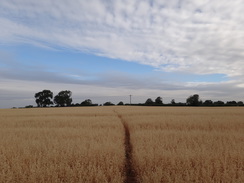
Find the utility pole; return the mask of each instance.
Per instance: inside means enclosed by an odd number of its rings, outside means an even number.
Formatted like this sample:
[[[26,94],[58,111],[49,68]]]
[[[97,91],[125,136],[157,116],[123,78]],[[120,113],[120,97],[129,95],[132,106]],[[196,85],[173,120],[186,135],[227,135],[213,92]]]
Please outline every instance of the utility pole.
[[[129,95],[130,97],[130,106],[131,104],[131,96],[133,95]]]

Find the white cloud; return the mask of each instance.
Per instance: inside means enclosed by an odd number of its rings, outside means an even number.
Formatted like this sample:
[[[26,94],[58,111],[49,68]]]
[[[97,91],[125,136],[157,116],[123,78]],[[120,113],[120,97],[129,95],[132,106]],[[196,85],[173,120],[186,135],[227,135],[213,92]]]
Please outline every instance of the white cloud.
[[[175,72],[179,71],[200,74],[222,73],[231,76],[243,76],[244,70],[243,64],[244,56],[244,32],[243,1],[239,0],[227,1],[229,0],[204,0],[198,1],[188,0],[154,1],[146,0],[142,1],[134,0],[128,0],[124,1],[120,0],[108,1],[103,0],[77,1],[52,0],[40,1],[23,0],[25,1],[11,0],[9,1],[1,1],[0,16],[0,23],[3,29],[0,29],[0,42],[5,43],[21,43],[26,42],[32,44],[38,44],[56,47],[64,47],[93,53],[99,55],[103,55],[112,58],[118,58],[129,61],[150,65],[163,70]]]

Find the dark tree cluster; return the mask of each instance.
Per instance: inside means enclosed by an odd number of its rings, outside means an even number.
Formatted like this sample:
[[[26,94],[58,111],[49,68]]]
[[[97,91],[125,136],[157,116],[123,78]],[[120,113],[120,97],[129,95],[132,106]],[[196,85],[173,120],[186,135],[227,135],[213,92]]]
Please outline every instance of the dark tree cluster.
[[[93,104],[91,100],[90,99],[86,99],[86,100],[80,103],[74,104],[72,102],[72,92],[68,90],[64,90],[59,92],[56,96],[53,97],[53,92],[52,92],[49,90],[44,90],[35,94],[36,101],[37,105],[37,107],[46,107],[54,105],[52,104],[57,104],[54,106],[59,107],[77,106],[96,106],[99,104]],[[30,108],[29,105],[28,107]],[[27,106],[26,107],[27,109]]]
[[[217,101],[213,102],[212,100],[205,100],[203,103],[202,100],[199,100],[199,96],[200,95],[196,94],[191,96],[186,100],[186,105],[191,106],[244,106],[242,101],[237,102],[235,101],[227,101],[226,103],[222,101]]]
[[[150,98],[147,99],[144,105],[149,106],[162,106],[163,105],[163,101],[161,97],[159,97],[161,96],[157,97],[154,101]]]
[[[98,106],[98,104],[93,104],[91,99],[88,99],[84,100],[84,101],[80,103],[73,104],[70,106]]]
[[[102,105],[107,106],[111,106],[116,105],[111,102],[106,102]]]
[[[54,102],[57,106],[58,107],[71,106],[72,101],[71,94],[72,96],[72,92],[67,90],[63,91],[60,91],[54,98]]]
[[[71,106],[72,101],[71,94],[72,96],[72,92],[68,90],[62,91],[61,91],[53,98],[53,92],[52,92],[49,90],[44,90],[35,94],[36,102],[38,107],[47,107],[53,105],[55,103],[57,107]]]
[[[116,105],[123,105],[125,104],[121,101]]]
[[[193,106],[198,106],[203,103],[202,102],[202,101],[199,100],[199,95],[197,94],[195,94],[187,98],[186,103],[186,105]]]
[[[53,100],[52,102],[53,96],[53,92],[52,92],[49,90],[43,90],[43,91],[36,93],[35,96],[36,100],[35,100],[37,104],[38,107],[46,107],[53,104]]]

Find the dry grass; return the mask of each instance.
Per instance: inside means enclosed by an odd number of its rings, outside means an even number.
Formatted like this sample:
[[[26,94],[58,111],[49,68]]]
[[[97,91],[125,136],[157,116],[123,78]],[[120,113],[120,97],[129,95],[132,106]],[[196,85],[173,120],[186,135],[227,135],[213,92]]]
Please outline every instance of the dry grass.
[[[138,107],[132,110],[127,108],[121,109],[120,112],[129,125],[133,148],[134,166],[137,172],[139,181],[147,183],[150,182],[215,182],[231,182],[240,183],[244,182],[244,108],[158,108],[150,107],[146,108]]]
[[[146,107],[117,107],[71,108],[22,109],[0,110],[0,182],[102,182],[123,182],[125,178],[124,167],[125,163],[124,130],[121,119],[129,126],[131,143],[133,147],[132,151],[133,165],[136,171],[138,182],[166,182],[225,182],[244,183],[244,108],[222,108]]]
[[[123,182],[124,178],[123,167],[124,169],[124,134],[123,127],[114,113],[110,110],[98,108],[53,108],[51,109],[32,109],[10,110],[0,110],[0,182],[70,182]]]

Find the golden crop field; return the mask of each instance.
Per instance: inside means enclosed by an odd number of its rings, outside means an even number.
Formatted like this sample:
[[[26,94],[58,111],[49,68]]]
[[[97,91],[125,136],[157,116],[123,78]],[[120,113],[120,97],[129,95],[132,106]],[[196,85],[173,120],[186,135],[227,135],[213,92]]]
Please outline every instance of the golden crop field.
[[[148,108],[140,107],[129,110],[125,108],[120,110],[121,115],[123,116],[124,120],[128,122],[133,150],[133,161],[137,176],[138,182],[201,182],[209,183],[212,182],[228,182],[240,183],[244,182],[244,108],[193,108],[189,107],[171,108],[148,107]]]
[[[124,178],[123,170],[124,168],[124,131],[119,119],[115,116],[113,111],[102,108],[48,108],[44,109],[22,109],[0,110],[0,182],[21,182],[25,183],[44,182],[48,183],[55,182],[123,182]]]
[[[203,107],[152,107],[115,106],[111,107],[88,107],[28,109],[0,109],[0,182],[122,182],[155,182],[225,182],[244,183],[244,108],[238,107],[207,108]]]

